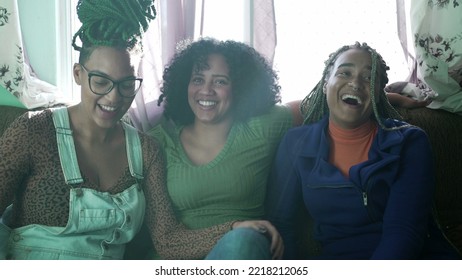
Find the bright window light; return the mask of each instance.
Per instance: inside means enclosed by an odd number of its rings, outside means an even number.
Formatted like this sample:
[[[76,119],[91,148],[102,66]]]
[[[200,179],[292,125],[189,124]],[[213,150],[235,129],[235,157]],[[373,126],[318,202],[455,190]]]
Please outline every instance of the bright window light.
[[[300,0],[296,1],[274,0],[277,25],[277,45],[274,65],[279,73],[282,90],[283,101],[290,101],[302,98],[311,91],[321,77],[325,61],[329,55],[343,45],[352,44],[356,41],[366,42],[380,53],[391,69],[388,73],[390,82],[403,81],[407,78],[409,71],[397,33],[396,0],[352,0],[308,1]]]
[[[407,80],[409,69],[397,33],[396,0],[353,0],[347,1],[341,0],[319,1],[293,0],[274,0],[276,20],[277,40],[276,52],[273,64],[280,78],[283,102],[301,99],[314,87],[321,77],[323,67],[328,55],[339,47],[346,44],[352,44],[356,41],[366,42],[380,53],[391,68],[388,74],[390,82]],[[202,23],[202,36],[209,36],[224,40],[230,39],[249,43],[250,34],[249,25],[249,0],[204,0],[204,19]],[[73,26],[76,31],[79,27],[79,20],[74,16]],[[73,98],[80,98],[80,93],[74,88]],[[77,0],[73,0],[72,6],[74,15]],[[408,15],[410,8],[406,6]],[[407,5],[409,0],[404,0]],[[406,22],[409,28],[410,22]]]

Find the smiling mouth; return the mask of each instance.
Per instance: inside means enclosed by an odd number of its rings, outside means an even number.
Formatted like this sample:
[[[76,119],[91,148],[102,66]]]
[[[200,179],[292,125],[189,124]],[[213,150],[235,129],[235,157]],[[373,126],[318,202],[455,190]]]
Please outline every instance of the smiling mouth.
[[[357,105],[362,105],[363,102],[361,98],[358,96],[353,95],[349,94],[346,94],[341,97],[341,99],[342,101],[350,105],[359,106]]]
[[[117,107],[110,106],[99,104],[99,107],[104,111],[109,112],[113,112],[117,110]]]
[[[206,100],[200,100],[199,99],[198,104],[202,106],[207,107],[215,106],[218,102],[214,101]]]

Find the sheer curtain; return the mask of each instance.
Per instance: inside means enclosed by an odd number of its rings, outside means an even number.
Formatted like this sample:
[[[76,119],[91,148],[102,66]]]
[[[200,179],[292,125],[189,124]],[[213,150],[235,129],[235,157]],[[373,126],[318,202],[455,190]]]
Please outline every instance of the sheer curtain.
[[[131,118],[135,126],[142,131],[146,131],[153,127],[158,121],[162,113],[162,108],[157,105],[157,101],[160,95],[160,87],[162,79],[162,73],[165,66],[174,54],[177,42],[185,39],[194,37],[194,24],[196,9],[196,0],[158,0],[155,2],[157,13],[157,17],[151,24],[145,36],[144,40],[145,56],[141,62],[139,73],[144,79],[142,88],[135,98],[134,103],[129,112]]]
[[[0,105],[13,105],[30,109],[49,106],[54,104],[60,93],[56,87],[39,79],[35,74],[29,64],[22,39],[17,0],[3,0],[0,4],[0,36],[2,45],[0,49]],[[15,102],[15,98],[20,102]]]
[[[251,19],[252,25],[252,46],[268,59],[269,63],[273,63],[274,58],[275,54],[275,49],[277,44],[276,23],[274,4],[274,0],[254,0],[251,7],[252,15]]]
[[[240,40],[251,44],[271,61],[274,55],[276,40],[273,0],[252,0],[225,2],[229,4],[244,3],[236,8],[242,12],[242,17],[237,16],[230,21],[225,20],[211,21],[216,16],[222,17],[229,16],[225,10],[214,11],[210,8],[217,5],[217,0],[156,0],[157,17],[151,24],[145,36],[145,55],[140,66],[140,75],[144,78],[142,90],[136,97],[133,105],[129,112],[131,118],[135,126],[142,131],[146,131],[152,128],[158,121],[162,113],[162,108],[157,106],[157,101],[159,97],[163,69],[175,53],[177,43],[185,39],[195,39],[201,36],[219,37],[213,30],[204,28],[204,22],[211,22],[219,30],[234,28],[240,24],[244,27],[239,31],[241,35]],[[220,39],[237,39],[221,37]],[[249,18],[245,18],[246,13]]]

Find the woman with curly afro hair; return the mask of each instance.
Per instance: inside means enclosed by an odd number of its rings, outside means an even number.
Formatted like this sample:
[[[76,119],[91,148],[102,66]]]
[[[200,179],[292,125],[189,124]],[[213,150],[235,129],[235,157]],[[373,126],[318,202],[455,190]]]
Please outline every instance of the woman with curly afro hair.
[[[211,38],[202,38],[193,42],[183,42],[179,47],[178,51],[164,71],[161,97],[158,104],[165,103],[164,119],[150,133],[157,138],[164,147],[167,161],[167,187],[177,215],[187,227],[195,229],[207,228],[224,222],[233,221],[232,230],[221,239],[206,258],[247,259],[262,259],[281,258],[283,247],[279,234],[269,222],[263,220],[267,180],[274,155],[280,139],[287,130],[296,123],[300,115],[297,101],[293,107],[277,105],[280,101],[280,88],[277,75],[265,58],[254,49],[246,44],[234,41],[221,41]]]

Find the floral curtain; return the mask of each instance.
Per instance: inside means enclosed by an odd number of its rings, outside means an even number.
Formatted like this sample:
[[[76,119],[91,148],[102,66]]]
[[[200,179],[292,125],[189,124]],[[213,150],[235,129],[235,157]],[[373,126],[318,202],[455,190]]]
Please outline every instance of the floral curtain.
[[[0,104],[5,105],[15,105],[11,101],[13,96],[19,100],[18,107],[20,104],[29,109],[39,107],[52,105],[55,101],[56,97],[59,93],[57,88],[37,78],[33,72],[28,62],[22,40],[18,11],[17,0],[2,0],[0,4],[0,36],[2,45],[0,49],[0,91],[2,95],[0,95]],[[8,93],[12,95],[7,97]]]
[[[434,100],[428,107],[435,109],[443,109],[455,113],[462,114],[462,0],[412,0],[411,5],[411,27],[414,38],[414,44],[416,64],[416,73],[417,81],[422,89],[434,92],[436,96]]]

